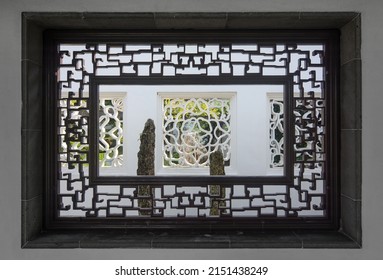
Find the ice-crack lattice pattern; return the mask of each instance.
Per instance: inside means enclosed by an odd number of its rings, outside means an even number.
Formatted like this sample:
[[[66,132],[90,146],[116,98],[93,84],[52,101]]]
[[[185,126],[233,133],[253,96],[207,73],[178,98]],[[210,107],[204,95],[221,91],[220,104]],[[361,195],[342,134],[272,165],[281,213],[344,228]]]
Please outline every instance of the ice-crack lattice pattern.
[[[218,218],[257,218],[320,217],[326,216],[326,181],[325,166],[327,149],[322,138],[326,135],[325,80],[326,67],[324,63],[325,53],[324,44],[314,44],[250,43],[246,44],[226,43],[180,43],[176,44],[166,43],[141,44],[121,43],[75,44],[59,44],[58,53],[60,60],[57,66],[58,104],[57,112],[60,117],[57,126],[59,168],[57,198],[58,217],[69,217],[120,218],[124,220],[140,217],[141,212],[149,213],[145,218],[217,218],[208,216],[213,199],[225,200]],[[294,92],[295,152],[294,185],[238,185],[225,187],[225,197],[215,197],[209,193],[209,185],[191,187],[176,185],[152,186],[152,192],[144,198],[139,197],[136,185],[116,185],[104,186],[90,185],[88,172],[89,160],[88,156],[89,146],[88,136],[89,110],[89,80],[92,75],[96,76],[127,77],[165,77],[170,79],[175,76],[194,77],[198,76],[247,77],[289,75],[293,78]],[[143,212],[138,205],[139,198],[151,200],[152,209]],[[120,161],[119,155],[112,157],[116,164]]]

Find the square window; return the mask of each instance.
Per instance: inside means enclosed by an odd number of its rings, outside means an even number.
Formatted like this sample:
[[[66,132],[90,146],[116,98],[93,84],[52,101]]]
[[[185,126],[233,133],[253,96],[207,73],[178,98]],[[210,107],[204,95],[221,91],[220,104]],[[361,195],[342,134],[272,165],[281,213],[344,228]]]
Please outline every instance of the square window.
[[[162,167],[166,169],[182,169],[186,168],[205,169],[209,167],[211,154],[218,151],[222,153],[225,166],[230,166],[232,123],[231,117],[232,113],[230,96],[218,93],[216,96],[209,94],[190,93],[175,97],[161,93],[162,117],[162,137],[163,141],[162,154]]]

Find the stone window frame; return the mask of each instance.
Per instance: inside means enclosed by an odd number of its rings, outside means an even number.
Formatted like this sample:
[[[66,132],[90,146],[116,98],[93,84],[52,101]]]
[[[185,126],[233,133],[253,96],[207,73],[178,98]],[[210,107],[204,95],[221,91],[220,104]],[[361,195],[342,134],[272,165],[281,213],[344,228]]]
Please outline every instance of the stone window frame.
[[[247,13],[49,13],[27,12],[22,14],[22,148],[22,226],[21,247],[26,248],[52,248],[57,247],[84,248],[129,248],[136,247],[143,248],[158,247],[245,248],[270,247],[289,248],[360,248],[362,243],[361,212],[361,68],[361,14],[356,12],[262,13],[253,12]],[[128,233],[117,231],[46,231],[44,223],[44,181],[46,166],[43,147],[44,137],[43,115],[51,112],[44,112],[45,105],[43,95],[44,82],[43,55],[43,32],[47,29],[105,29],[105,25],[110,29],[287,29],[336,29],[340,30],[340,99],[340,159],[340,227],[338,231],[285,230],[276,232],[250,231],[239,234],[232,232],[218,233],[210,230],[208,234],[199,231],[177,232],[176,237],[171,234],[166,238],[159,232],[150,233],[146,231]]]

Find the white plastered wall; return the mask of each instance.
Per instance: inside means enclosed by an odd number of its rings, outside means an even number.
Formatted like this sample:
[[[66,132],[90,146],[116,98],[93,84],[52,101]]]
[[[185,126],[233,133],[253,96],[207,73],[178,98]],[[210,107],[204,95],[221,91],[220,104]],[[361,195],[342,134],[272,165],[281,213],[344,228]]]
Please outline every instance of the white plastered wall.
[[[156,175],[171,175],[209,174],[208,168],[190,169],[174,169],[162,167],[162,117],[161,100],[162,96],[175,97],[181,94],[190,97],[214,95],[223,97],[227,96],[231,98],[231,145],[232,153],[230,166],[226,168],[226,175],[255,176],[261,176],[281,173],[282,169],[277,171],[270,169],[269,130],[270,115],[268,94],[272,92],[283,96],[283,85],[244,85],[204,86],[200,85],[186,86],[166,86],[154,85],[150,86],[134,85],[127,86],[119,85],[108,86],[100,85],[100,96],[125,92],[124,103],[124,153],[124,163],[120,170],[111,170],[110,174],[132,176],[136,175],[137,163],[137,155],[139,148],[139,136],[147,119],[153,119],[156,126]],[[101,175],[108,175],[107,168],[101,168]]]

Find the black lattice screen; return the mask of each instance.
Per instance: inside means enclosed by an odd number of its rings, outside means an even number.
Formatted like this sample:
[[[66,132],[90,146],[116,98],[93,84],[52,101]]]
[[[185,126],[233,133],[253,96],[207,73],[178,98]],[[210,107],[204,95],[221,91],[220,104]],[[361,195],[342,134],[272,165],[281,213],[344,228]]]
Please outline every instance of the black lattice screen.
[[[92,33],[73,34],[56,32],[49,35],[47,47],[54,51],[48,52],[48,76],[56,78],[48,90],[48,98],[57,105],[51,117],[51,132],[57,138],[48,159],[55,171],[50,173],[49,206],[54,213],[53,221],[68,223],[72,225],[84,224],[105,226],[112,224],[123,226],[152,225],[167,224],[197,226],[275,226],[275,224],[304,226],[307,222],[319,225],[331,223],[335,210],[333,203],[336,197],[336,162],[336,147],[332,146],[336,139],[335,96],[335,47],[331,32],[286,34],[282,33],[245,33],[241,35],[229,33],[206,33],[178,36],[172,33],[156,34],[115,34],[109,39],[107,32],[95,37]],[[235,176],[227,184],[220,182],[218,192],[212,192],[213,182],[198,185],[177,183],[158,184],[153,180],[148,183],[151,191],[140,195],[139,184],[121,181],[97,184],[89,180],[89,171],[96,164],[90,160],[90,154],[95,148],[91,140],[91,126],[97,126],[90,116],[95,108],[92,102],[92,79],[106,80],[115,78],[136,81],[152,83],[151,79],[165,83],[183,83],[198,84],[204,80],[225,84],[225,79],[239,83],[251,83],[257,79],[280,80],[282,76],[291,81],[292,103],[286,110],[291,113],[292,119],[281,119],[283,126],[291,125],[293,154],[291,162],[285,162],[293,172],[292,183],[285,184],[267,180],[263,183],[258,180],[235,183]],[[139,200],[148,200],[150,207],[141,205]],[[288,149],[282,145],[280,153]]]

